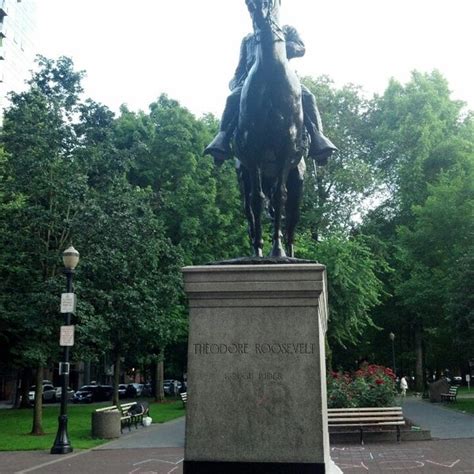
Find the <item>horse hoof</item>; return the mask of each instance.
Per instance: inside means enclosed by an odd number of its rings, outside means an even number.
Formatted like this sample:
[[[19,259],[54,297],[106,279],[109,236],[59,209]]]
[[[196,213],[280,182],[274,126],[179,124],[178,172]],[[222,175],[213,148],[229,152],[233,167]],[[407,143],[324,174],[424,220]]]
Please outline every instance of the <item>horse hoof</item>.
[[[273,248],[270,256],[273,257],[286,257],[286,255],[285,251],[281,245],[275,245]]]

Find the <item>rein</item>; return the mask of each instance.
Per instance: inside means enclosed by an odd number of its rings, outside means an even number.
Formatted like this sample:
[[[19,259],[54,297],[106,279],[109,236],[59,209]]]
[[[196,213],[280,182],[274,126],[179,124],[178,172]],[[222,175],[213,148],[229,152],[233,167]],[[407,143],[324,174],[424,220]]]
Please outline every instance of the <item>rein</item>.
[[[269,29],[273,35],[273,42],[286,42],[283,30],[279,24],[274,20],[272,16],[269,16],[266,21],[266,25]],[[259,43],[261,42],[261,35],[262,29],[259,29],[255,34],[256,42]]]

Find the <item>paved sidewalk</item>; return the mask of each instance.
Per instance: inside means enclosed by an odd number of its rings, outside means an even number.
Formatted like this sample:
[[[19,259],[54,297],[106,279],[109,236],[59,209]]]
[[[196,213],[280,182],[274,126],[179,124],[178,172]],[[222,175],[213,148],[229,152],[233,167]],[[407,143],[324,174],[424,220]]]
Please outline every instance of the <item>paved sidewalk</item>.
[[[415,442],[367,444],[363,446],[357,445],[332,445],[331,450],[332,458],[345,474],[376,473],[384,473],[457,474],[474,473],[474,440],[469,439]],[[0,453],[0,474],[7,474],[126,474],[182,474],[183,448],[146,448],[142,449],[97,449],[79,452],[64,456],[53,456],[46,452]]]
[[[403,408],[403,412],[406,417],[423,428],[430,430],[433,438],[446,439],[474,438],[474,416],[470,414],[466,414],[444,407],[440,404],[427,402],[419,398],[411,397],[407,397],[406,399],[402,399],[400,404]]]
[[[185,430],[185,418],[184,417],[162,424],[155,424],[146,428],[141,428],[137,431],[133,429],[129,434],[125,431],[121,438],[95,448],[99,450],[124,449],[155,448],[184,448]]]

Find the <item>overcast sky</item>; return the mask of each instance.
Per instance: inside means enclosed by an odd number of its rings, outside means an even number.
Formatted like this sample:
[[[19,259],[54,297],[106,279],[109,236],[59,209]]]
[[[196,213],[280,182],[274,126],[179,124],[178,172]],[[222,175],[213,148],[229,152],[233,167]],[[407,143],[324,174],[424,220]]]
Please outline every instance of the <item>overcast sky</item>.
[[[227,85],[236,67],[241,38],[252,29],[244,0],[38,0],[39,53],[54,58],[62,54],[72,57],[78,69],[86,69],[87,77],[84,83],[87,95],[117,111],[120,104],[125,103],[133,110],[144,109],[162,93],[166,93],[197,114],[209,112],[220,115],[228,91]],[[449,81],[454,98],[466,101],[474,110],[474,0],[326,0],[282,0],[282,22],[297,27],[306,44],[307,56],[291,62],[300,75],[329,75],[339,86],[349,82],[361,85],[368,94],[383,92],[391,76],[405,83],[411,70],[429,71],[437,67]]]

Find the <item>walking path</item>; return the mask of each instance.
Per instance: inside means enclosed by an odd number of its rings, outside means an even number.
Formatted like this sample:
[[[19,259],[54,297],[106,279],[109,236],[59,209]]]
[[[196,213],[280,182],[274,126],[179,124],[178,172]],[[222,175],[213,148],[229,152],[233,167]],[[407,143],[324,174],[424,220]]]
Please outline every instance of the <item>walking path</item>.
[[[98,450],[124,449],[145,448],[184,448],[185,430],[185,417],[162,424],[155,424],[149,427],[141,429],[137,431],[133,430],[129,433],[124,434],[118,439],[109,443],[97,447]]]
[[[474,438],[474,415],[462,413],[445,407],[440,404],[430,403],[419,398],[411,397],[407,397],[406,399],[402,399],[400,403],[403,408],[404,415],[416,424],[426,429],[429,429],[433,438],[446,439]]]

